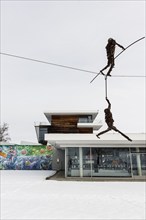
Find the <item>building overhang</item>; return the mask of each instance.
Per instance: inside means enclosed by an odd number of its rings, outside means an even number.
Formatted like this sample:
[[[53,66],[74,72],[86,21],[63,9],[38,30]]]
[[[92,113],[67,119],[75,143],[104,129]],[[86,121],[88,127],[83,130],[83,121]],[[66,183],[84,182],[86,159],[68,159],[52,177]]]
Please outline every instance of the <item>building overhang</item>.
[[[59,149],[64,149],[67,147],[92,147],[105,148],[110,147],[114,148],[115,147],[119,148],[146,147],[146,145],[145,134],[125,134],[128,136],[132,139],[132,142],[129,141],[123,137],[119,134],[114,134],[112,133],[103,135],[99,140],[96,136],[96,134],[92,133],[94,134],[47,134],[45,135],[45,139],[46,141],[54,146]]]
[[[48,111],[44,112],[44,114],[50,123],[51,123],[51,119],[53,115],[57,116],[56,115],[62,116],[61,115],[63,116],[64,115],[80,115],[78,116],[91,115],[92,117],[93,122],[98,114],[98,110],[91,110],[75,111],[58,111],[52,110],[54,111]]]
[[[77,126],[79,128],[93,128],[93,130],[99,130],[102,126],[101,122],[100,124],[90,123],[78,123]]]

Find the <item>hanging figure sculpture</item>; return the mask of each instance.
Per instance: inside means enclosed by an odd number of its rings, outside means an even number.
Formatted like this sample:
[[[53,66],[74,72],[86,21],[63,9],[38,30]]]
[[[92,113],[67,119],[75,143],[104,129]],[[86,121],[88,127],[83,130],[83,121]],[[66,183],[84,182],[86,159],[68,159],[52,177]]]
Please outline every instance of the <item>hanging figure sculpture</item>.
[[[111,76],[110,73],[114,67],[115,63],[114,62],[115,57],[114,59],[115,49],[116,45],[123,49],[124,51],[125,49],[125,48],[116,42],[114,39],[110,38],[108,39],[108,43],[105,48],[106,48],[107,56],[108,61],[106,66],[101,70],[100,71],[101,74],[104,75],[105,75],[103,72],[103,71],[109,67],[110,67],[106,75],[106,76]]]
[[[113,124],[114,122],[111,111],[111,104],[107,97],[106,96],[106,100],[108,103],[108,109],[107,107],[104,111],[105,113],[105,122],[107,123],[108,127],[107,129],[103,131],[96,135],[99,139],[99,136],[111,130],[113,130],[120,133],[120,134],[130,141],[132,141],[130,138],[117,129]]]

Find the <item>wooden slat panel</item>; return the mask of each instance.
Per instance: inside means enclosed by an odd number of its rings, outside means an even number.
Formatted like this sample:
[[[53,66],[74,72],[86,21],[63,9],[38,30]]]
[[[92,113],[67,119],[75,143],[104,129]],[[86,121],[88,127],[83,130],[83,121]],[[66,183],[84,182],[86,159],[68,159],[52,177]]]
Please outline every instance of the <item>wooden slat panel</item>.
[[[78,128],[77,125],[80,116],[78,115],[53,115],[52,118],[51,122],[51,126],[49,128],[48,132],[51,133],[93,133],[93,128]]]

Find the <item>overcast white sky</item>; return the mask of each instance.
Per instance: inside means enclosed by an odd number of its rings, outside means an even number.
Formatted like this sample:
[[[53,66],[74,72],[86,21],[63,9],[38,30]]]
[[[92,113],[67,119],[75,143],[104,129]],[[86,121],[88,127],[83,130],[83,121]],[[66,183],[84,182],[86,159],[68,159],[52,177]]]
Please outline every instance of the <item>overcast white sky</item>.
[[[98,72],[107,63],[105,47],[109,37],[116,39],[116,41],[126,47],[131,43],[145,35],[145,1],[140,1],[135,1],[1,1],[1,52],[13,54],[74,67]],[[102,120],[104,125],[102,129],[106,127],[104,120],[104,109],[107,105],[105,99],[104,78],[100,75],[91,85],[90,82],[95,75],[91,73],[81,72],[52,66],[1,55],[1,121],[9,124],[9,131],[12,142],[20,143],[21,140],[36,142],[36,136],[34,126],[34,122],[42,121],[47,122],[43,112],[53,110],[99,110],[99,114],[97,119]],[[115,126],[124,132],[145,132],[145,78],[141,77],[137,78],[129,77],[111,77],[108,81],[108,97],[112,104],[112,111],[115,122]],[[115,67],[111,74],[116,76],[121,75],[145,75],[145,40],[142,40],[128,49],[117,58]],[[116,53],[120,53],[121,49],[117,48]]]

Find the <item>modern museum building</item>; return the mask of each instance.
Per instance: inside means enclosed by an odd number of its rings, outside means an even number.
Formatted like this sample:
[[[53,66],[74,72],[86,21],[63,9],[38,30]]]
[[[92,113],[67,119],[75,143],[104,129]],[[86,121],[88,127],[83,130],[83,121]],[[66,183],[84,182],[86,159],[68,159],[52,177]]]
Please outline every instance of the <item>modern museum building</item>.
[[[114,131],[104,134],[99,138],[95,135],[100,131],[98,131],[102,126],[101,122],[97,121],[96,118],[98,114],[98,111],[55,111],[49,112],[49,111],[44,113],[48,121],[48,124],[40,123],[35,126],[36,131],[39,144],[40,143],[50,145],[52,146],[54,151],[52,161],[52,166],[53,170],[64,170],[65,174],[65,177],[82,177],[80,178],[89,177],[127,177],[131,178],[142,179],[146,178],[146,148],[145,133],[130,133],[125,135],[129,136],[133,141],[129,141],[122,136],[118,133]]]

